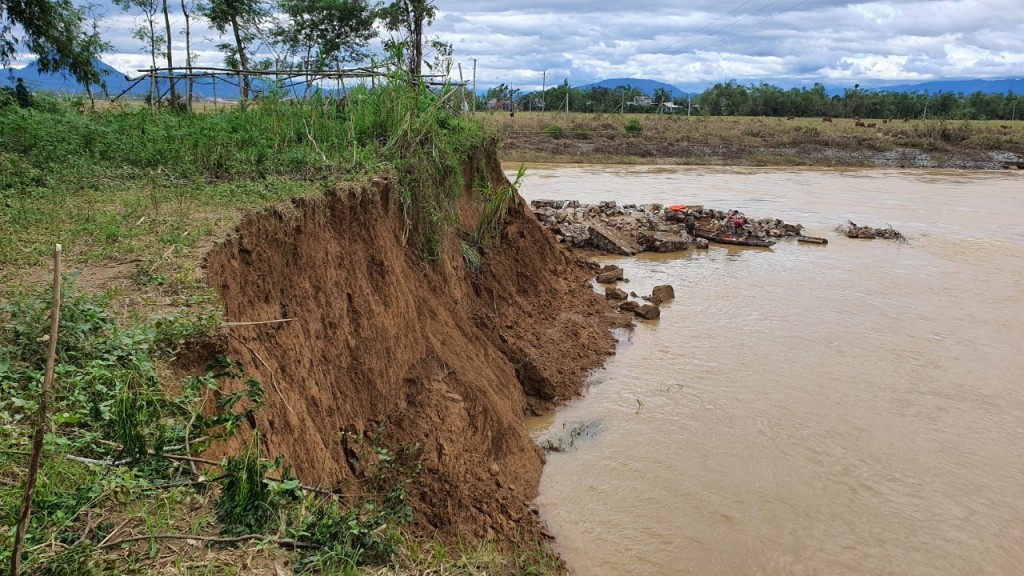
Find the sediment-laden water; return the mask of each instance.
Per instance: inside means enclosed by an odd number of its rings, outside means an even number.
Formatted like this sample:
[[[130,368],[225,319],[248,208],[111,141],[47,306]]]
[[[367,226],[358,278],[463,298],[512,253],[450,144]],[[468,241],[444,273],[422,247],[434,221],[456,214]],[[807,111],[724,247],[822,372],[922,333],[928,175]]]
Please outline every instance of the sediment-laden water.
[[[690,253],[603,259],[623,267],[630,282],[621,287],[644,295],[656,284],[673,284],[677,298],[662,308],[661,321],[640,324],[583,397],[535,426],[538,439],[588,423],[590,431],[567,452],[549,455],[538,504],[573,574],[828,575],[879,574],[1024,574],[1024,177],[1020,173],[621,167],[531,167],[521,191],[525,198],[567,198],[590,202],[697,204],[802,223],[809,234],[829,237],[827,247],[782,240],[772,250],[718,247]],[[891,225],[909,237],[909,246],[883,240],[850,240],[831,231],[848,220],[864,225]]]

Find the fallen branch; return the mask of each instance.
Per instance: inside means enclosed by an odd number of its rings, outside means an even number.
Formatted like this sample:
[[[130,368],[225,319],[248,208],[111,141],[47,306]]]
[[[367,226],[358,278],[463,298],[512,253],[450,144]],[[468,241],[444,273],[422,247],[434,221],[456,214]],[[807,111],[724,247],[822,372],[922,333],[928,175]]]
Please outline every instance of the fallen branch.
[[[47,408],[53,384],[59,323],[61,296],[61,261],[62,247],[57,243],[54,253],[54,271],[49,344],[43,386],[38,405],[38,421],[33,440],[33,448],[30,460],[23,499],[11,554],[10,572],[11,576],[19,576],[21,567],[21,557],[24,540],[31,514],[32,503],[48,422]]]
[[[218,537],[181,534],[156,534],[154,535],[134,536],[99,544],[96,548],[103,549],[112,548],[127,543],[146,540],[193,540],[220,543],[234,543],[252,540],[272,542],[281,546],[296,549],[308,549],[321,548],[317,544],[259,534],[251,534],[235,537]]]

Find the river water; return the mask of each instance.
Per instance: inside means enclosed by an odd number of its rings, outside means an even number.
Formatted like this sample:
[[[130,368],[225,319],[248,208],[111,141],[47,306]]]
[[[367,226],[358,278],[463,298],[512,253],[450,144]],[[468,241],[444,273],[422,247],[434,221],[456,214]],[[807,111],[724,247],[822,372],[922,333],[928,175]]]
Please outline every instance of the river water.
[[[1024,575],[1024,173],[650,167],[530,167],[520,191],[524,197],[632,203],[696,204],[804,224],[810,234],[828,237],[827,247],[782,240],[771,249],[713,246],[705,252],[600,259],[621,266],[630,282],[621,286],[642,295],[658,284],[673,284],[677,299],[663,306],[660,322],[640,322],[582,397],[546,419],[531,423],[538,441],[590,426],[568,451],[549,455],[538,499],[541,512],[573,574],[826,575]],[[832,230],[849,219],[861,225],[891,225],[906,234],[911,243],[843,238]]]

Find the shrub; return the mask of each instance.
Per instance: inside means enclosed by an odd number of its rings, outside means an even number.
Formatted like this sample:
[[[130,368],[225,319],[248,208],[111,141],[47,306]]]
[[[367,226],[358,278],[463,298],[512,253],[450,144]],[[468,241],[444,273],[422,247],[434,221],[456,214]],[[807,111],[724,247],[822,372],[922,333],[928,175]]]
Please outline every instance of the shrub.
[[[640,120],[636,118],[631,118],[627,123],[625,127],[625,131],[630,135],[635,136],[641,134],[643,130]]]
[[[559,139],[564,137],[564,129],[560,125],[556,124],[550,124],[544,128],[544,132],[549,136],[554,139]]]

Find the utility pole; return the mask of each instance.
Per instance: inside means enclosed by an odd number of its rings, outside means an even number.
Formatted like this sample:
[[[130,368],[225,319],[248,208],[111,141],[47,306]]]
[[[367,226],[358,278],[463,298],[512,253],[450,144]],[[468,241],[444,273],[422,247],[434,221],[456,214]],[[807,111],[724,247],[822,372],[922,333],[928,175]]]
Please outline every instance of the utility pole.
[[[546,69],[542,74],[542,111],[546,111]]]
[[[476,111],[477,89],[476,78],[477,60],[475,57],[473,60],[473,110],[474,116]]]
[[[688,93],[688,104],[687,115],[688,119],[691,115],[692,103],[692,95]]]

